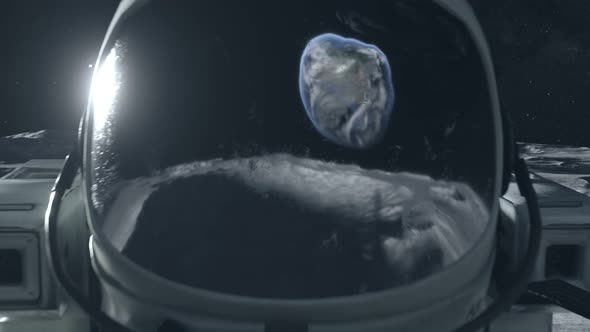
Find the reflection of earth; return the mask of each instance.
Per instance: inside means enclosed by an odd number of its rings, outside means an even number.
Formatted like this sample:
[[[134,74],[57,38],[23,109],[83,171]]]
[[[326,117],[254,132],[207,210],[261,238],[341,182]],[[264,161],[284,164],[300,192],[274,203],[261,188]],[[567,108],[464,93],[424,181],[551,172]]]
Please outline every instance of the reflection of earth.
[[[356,40],[329,33],[316,37],[309,42],[302,55],[300,73],[300,89],[301,97],[307,113],[313,124],[321,133],[335,143],[354,148],[366,148],[374,144],[382,137],[387,126],[393,104],[394,95],[389,64],[384,53],[375,46]]]
[[[544,144],[524,143],[519,143],[521,156],[525,159],[530,170],[538,175],[553,181],[586,195],[590,196],[590,148],[583,147]]]

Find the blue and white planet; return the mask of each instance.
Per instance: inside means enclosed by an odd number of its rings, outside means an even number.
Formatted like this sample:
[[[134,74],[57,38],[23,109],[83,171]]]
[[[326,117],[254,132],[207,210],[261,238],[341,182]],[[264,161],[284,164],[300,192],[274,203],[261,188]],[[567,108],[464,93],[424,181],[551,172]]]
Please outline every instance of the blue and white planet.
[[[351,38],[347,38],[331,33],[326,33],[311,39],[305,48],[301,57],[299,80],[299,91],[306,113],[316,129],[325,137],[334,143],[348,148],[363,149],[373,146],[383,138],[388,126],[394,103],[394,92],[391,71],[386,55],[376,46]]]

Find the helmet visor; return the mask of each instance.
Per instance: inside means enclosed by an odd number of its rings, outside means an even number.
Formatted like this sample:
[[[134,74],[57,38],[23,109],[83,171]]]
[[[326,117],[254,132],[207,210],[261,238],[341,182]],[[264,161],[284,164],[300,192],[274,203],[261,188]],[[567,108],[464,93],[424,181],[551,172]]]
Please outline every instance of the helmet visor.
[[[87,166],[94,234],[150,273],[191,287],[237,295],[281,299],[322,298],[380,291],[417,281],[444,269],[468,253],[486,229],[498,196],[497,135],[488,79],[478,49],[464,25],[435,4],[410,1],[313,1],[301,2],[216,0],[212,1],[154,1],[138,9],[135,14],[120,22],[105,44],[93,81],[87,137]]]

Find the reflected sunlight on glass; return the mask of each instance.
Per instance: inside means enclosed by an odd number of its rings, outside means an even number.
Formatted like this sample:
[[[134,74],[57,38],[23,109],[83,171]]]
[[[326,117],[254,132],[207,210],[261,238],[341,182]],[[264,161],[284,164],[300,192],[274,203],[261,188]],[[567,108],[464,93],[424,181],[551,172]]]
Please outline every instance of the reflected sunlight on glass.
[[[91,91],[93,110],[93,115],[94,127],[97,132],[101,132],[108,118],[110,112],[120,84],[120,79],[116,64],[118,57],[117,52],[117,48],[113,47],[108,55],[100,66],[93,79]]]

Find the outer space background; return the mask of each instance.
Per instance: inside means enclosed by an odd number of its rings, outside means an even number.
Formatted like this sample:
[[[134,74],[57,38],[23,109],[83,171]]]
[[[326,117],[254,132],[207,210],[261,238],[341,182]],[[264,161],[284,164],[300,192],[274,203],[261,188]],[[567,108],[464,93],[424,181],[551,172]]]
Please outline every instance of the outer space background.
[[[502,106],[511,116],[516,140],[522,143],[523,153],[532,169],[582,193],[590,194],[590,149],[580,147],[590,146],[590,136],[587,123],[590,118],[590,35],[590,3],[573,0],[498,0],[494,1],[470,0],[489,40],[494,60]],[[85,108],[94,62],[108,24],[119,1],[65,1],[55,2],[15,0],[3,3],[0,19],[0,34],[3,45],[0,55],[0,158],[4,162],[19,162],[34,158],[61,158],[71,150],[80,116]]]

